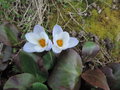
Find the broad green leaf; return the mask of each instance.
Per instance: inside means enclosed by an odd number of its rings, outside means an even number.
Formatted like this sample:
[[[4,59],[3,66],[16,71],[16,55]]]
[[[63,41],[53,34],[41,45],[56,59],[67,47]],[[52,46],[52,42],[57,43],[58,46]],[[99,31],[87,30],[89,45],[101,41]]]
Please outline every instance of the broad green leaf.
[[[34,76],[28,73],[22,73],[24,74],[20,74],[10,77],[5,84],[3,90],[27,90],[25,89],[31,85],[31,84],[35,82],[35,80]]]
[[[39,58],[37,56],[33,54],[29,54],[25,52],[20,52],[20,55],[19,55],[21,67],[23,72],[29,73],[34,75],[39,82],[43,82],[46,81],[47,77],[46,73],[41,72],[38,66],[35,61]]]
[[[26,90],[48,90],[47,86],[39,82],[34,82],[36,83],[33,83],[31,87],[28,89]]]
[[[5,24],[0,25],[0,41],[4,43],[6,45],[10,45],[8,46],[14,45],[18,43],[18,30],[15,25],[11,24],[7,22],[5,22]]]
[[[118,63],[111,63],[113,64],[109,64],[106,66],[101,68],[101,69],[105,74],[107,78],[107,80],[111,90],[120,90],[120,64]]]
[[[89,59],[95,57],[100,49],[100,48],[96,43],[92,42],[87,42],[83,45],[82,52],[82,57],[85,61],[89,61]]]
[[[9,46],[3,46],[5,47],[3,53],[2,51],[3,56],[3,60],[1,61],[5,62],[9,60],[12,54],[12,48]]]
[[[80,84],[78,84],[78,83],[80,79],[80,76],[82,72],[83,67],[82,66],[82,62],[80,57],[78,53],[75,51],[71,49],[70,49],[66,51],[64,51],[62,52],[60,56],[59,56],[57,61],[58,61],[52,73],[49,78],[48,82],[49,86],[53,89],[51,90],[80,90],[75,88],[80,86]]]
[[[0,72],[5,70],[7,68],[8,64],[9,63],[3,63],[0,59]]]
[[[43,60],[44,66],[47,70],[51,69],[52,65],[53,67],[54,59],[54,54],[53,53],[49,51],[48,53],[43,56]]]
[[[90,84],[95,87],[98,87],[105,90],[110,90],[109,86],[108,85],[106,77],[103,72],[99,69],[95,69],[93,70],[88,70],[86,71],[81,75],[84,80]]]
[[[6,45],[11,45],[11,44],[8,38],[5,30],[4,31],[4,26],[2,25],[0,25],[0,42],[4,43]]]
[[[8,65],[8,61],[10,58],[12,54],[12,48],[9,46],[4,45],[2,48],[1,54],[0,57],[0,71],[1,71],[5,70]]]

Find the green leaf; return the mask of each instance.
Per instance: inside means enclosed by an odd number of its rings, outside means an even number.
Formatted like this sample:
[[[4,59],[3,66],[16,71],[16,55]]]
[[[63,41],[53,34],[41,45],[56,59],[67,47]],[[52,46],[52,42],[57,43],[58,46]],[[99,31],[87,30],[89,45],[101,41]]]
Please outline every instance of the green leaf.
[[[2,48],[1,54],[0,57],[0,71],[1,71],[5,70],[8,65],[8,61],[10,58],[12,54],[12,48],[9,46],[4,45]]]
[[[54,58],[55,58],[53,53],[49,51],[48,53],[43,56],[43,60],[44,66],[47,70],[51,69],[51,67],[52,67],[54,62]]]
[[[11,45],[11,44],[6,34],[6,30],[5,32],[4,27],[3,25],[0,25],[0,42],[2,42],[6,45]]]
[[[2,51],[3,56],[3,60],[1,61],[5,62],[9,60],[12,54],[12,47],[8,46],[5,46],[3,53]]]
[[[48,90],[47,86],[39,82],[35,82],[37,83],[33,83],[31,87],[28,89],[26,90]]]
[[[83,45],[82,52],[82,57],[85,61],[89,61],[91,57],[92,58],[95,57],[99,51],[100,49],[100,48],[96,43],[92,42],[87,42]]]
[[[23,72],[29,73],[34,75],[39,82],[45,82],[47,78],[47,77],[46,73],[41,72],[38,66],[35,61],[39,58],[37,56],[33,54],[29,54],[25,52],[20,52],[20,55],[19,55],[21,67]]]
[[[110,90],[109,86],[108,85],[106,77],[103,72],[99,69],[91,70],[90,69],[86,71],[81,75],[84,80],[90,84],[95,87],[97,87],[101,88],[105,90]]]
[[[5,24],[0,25],[0,41],[4,43],[6,45],[10,45],[8,46],[14,45],[18,43],[18,30],[16,26],[7,22],[5,22]]]
[[[26,73],[22,73],[24,74],[20,74],[10,77],[5,84],[3,89],[5,90],[27,90],[25,89],[31,85],[31,84],[35,82],[35,79],[33,75]],[[14,88],[15,89],[13,89],[13,88]]]
[[[7,68],[8,64],[9,63],[3,63],[0,59],[0,71],[3,71]]]
[[[80,57],[78,53],[75,51],[71,49],[68,50],[63,52],[62,52],[60,56],[59,56],[57,61],[58,61],[55,67],[54,68],[53,72],[52,73],[49,78],[48,83],[50,87],[54,90],[79,90],[75,88],[80,86],[80,84],[78,84],[80,77],[80,76],[82,72],[83,67],[82,66],[82,62]]]
[[[107,78],[108,83],[111,89],[112,90],[120,90],[120,64],[118,63],[110,63],[112,64],[108,64],[107,66],[101,68],[101,69],[106,76]]]

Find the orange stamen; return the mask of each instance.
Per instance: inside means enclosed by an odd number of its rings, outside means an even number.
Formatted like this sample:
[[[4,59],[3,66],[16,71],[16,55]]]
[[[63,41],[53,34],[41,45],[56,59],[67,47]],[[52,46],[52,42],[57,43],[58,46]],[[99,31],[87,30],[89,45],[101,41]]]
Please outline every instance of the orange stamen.
[[[45,39],[40,39],[39,42],[40,46],[45,47],[46,45]]]
[[[57,40],[57,43],[59,47],[62,47],[63,45],[63,40]]]

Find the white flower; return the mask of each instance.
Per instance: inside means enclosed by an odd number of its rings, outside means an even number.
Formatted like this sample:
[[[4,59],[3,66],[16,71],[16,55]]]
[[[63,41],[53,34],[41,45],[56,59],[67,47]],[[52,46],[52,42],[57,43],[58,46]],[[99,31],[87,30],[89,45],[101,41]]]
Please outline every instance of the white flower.
[[[53,37],[53,42],[52,49],[54,53],[59,53],[63,50],[74,47],[80,42],[76,39],[78,38],[73,37],[70,37],[68,32],[63,32],[62,28],[58,25],[55,25],[53,29],[53,33],[52,31]]]
[[[37,24],[34,28],[33,32],[27,33],[25,36],[28,42],[23,46],[23,50],[27,52],[38,52],[49,51],[51,49],[52,45],[52,43],[48,36],[44,30],[44,28],[42,26],[38,25]]]

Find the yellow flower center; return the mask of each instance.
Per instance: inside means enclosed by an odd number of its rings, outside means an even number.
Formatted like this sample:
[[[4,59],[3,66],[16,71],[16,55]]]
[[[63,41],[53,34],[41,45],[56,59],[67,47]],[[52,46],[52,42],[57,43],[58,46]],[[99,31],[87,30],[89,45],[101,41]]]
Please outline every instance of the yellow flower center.
[[[63,45],[63,40],[57,40],[57,43],[59,47],[62,47]]]
[[[39,44],[43,47],[47,46],[46,45],[45,39],[40,39],[39,42]]]

